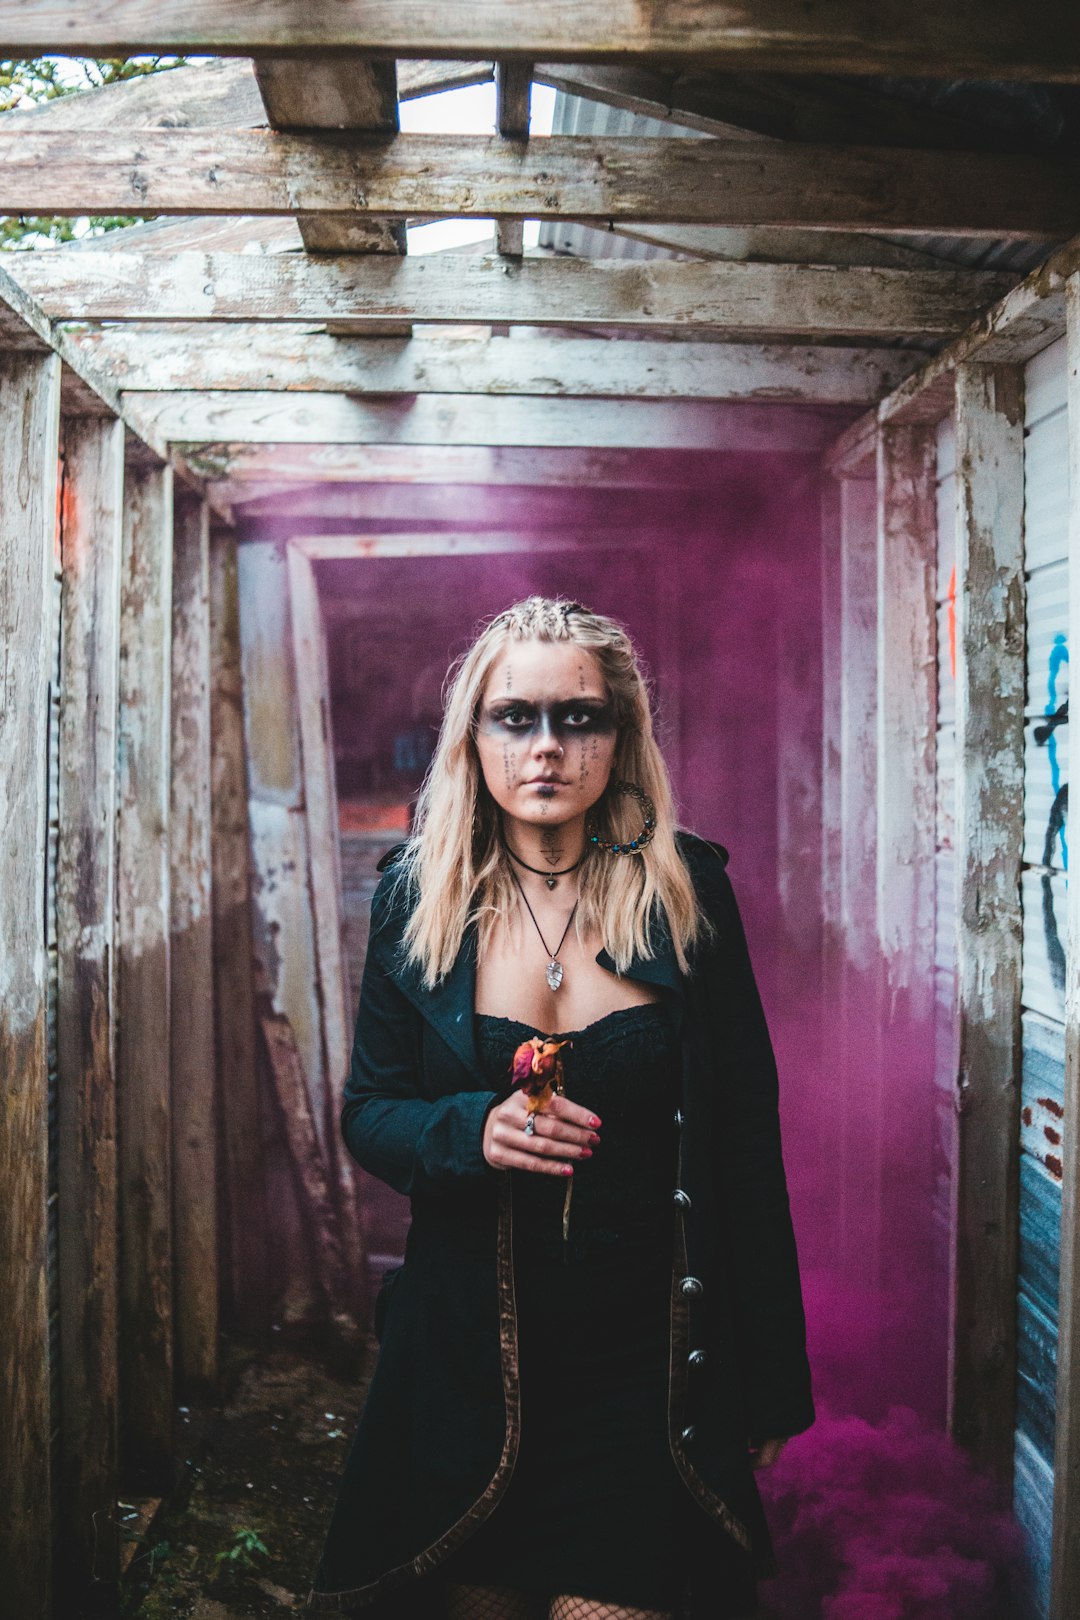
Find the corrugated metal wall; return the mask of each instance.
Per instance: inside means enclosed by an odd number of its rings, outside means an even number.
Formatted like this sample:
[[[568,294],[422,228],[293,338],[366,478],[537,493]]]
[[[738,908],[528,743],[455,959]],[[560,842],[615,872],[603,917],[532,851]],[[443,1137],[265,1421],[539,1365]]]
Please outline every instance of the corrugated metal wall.
[[[1025,568],[1027,603],[1027,685],[1024,787],[1025,819],[1022,883],[1023,921],[1023,1046],[1017,1404],[1015,1506],[1029,1536],[1036,1614],[1045,1615],[1048,1606],[1052,1500],[1061,1190],[1064,1034],[1066,832],[1064,791],[1068,778],[1068,582],[1067,537],[1068,474],[1065,339],[1034,356],[1025,369]]]

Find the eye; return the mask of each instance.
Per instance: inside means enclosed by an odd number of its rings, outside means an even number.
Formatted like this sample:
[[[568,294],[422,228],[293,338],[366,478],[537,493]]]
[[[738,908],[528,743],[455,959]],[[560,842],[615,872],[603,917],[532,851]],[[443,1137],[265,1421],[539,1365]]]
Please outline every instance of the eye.
[[[500,712],[496,717],[499,721],[513,729],[521,729],[532,723],[532,714],[522,707],[514,707]]]
[[[572,709],[566,713],[565,719],[567,724],[574,728],[580,729],[589,725],[595,718],[594,712],[590,709]]]

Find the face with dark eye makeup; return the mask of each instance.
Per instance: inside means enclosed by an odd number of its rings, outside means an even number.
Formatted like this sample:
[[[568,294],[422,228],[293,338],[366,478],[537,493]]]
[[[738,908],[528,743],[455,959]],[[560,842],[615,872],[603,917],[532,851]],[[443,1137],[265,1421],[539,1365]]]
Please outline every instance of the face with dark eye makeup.
[[[617,732],[613,707],[595,655],[573,643],[530,640],[511,643],[492,667],[479,706],[474,737],[486,786],[506,816],[541,829],[580,819],[606,788],[614,760]]]

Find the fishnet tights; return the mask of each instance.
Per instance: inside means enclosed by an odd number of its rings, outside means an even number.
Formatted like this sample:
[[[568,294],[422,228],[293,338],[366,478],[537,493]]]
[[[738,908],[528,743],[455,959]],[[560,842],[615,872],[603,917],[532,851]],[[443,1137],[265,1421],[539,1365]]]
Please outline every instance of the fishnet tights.
[[[565,1594],[556,1595],[550,1601],[527,1594],[510,1587],[483,1587],[467,1585],[450,1585],[447,1589],[447,1620],[672,1620],[668,1611],[631,1607]]]

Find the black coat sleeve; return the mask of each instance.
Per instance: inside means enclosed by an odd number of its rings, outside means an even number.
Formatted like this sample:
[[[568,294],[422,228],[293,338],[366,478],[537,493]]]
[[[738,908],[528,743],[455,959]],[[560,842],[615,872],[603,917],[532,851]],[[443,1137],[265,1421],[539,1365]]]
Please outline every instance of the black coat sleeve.
[[[433,1100],[424,1096],[420,1082],[422,1059],[422,1017],[388,972],[386,959],[389,910],[383,881],[373,898],[371,934],[361,984],[350,1066],[340,1118],[343,1140],[356,1163],[406,1196],[443,1188],[464,1178],[494,1177],[499,1173],[483,1156],[482,1141],[485,1116],[501,1095],[493,1090],[463,1090]]]
[[[719,1205],[732,1297],[732,1321],[750,1442],[756,1445],[766,1438],[791,1436],[809,1428],[815,1419],[799,1266],[782,1152],[777,1064],[751,962],[744,928],[725,860],[706,854],[709,869],[704,884],[705,906],[717,928],[717,939],[708,956],[713,1005],[721,1012],[714,1029],[720,1093],[715,1118],[715,1161],[717,1165]]]

